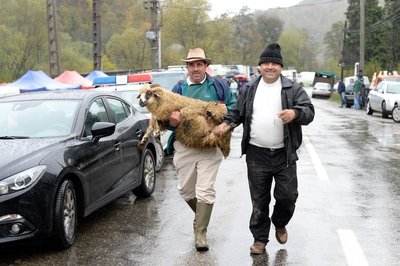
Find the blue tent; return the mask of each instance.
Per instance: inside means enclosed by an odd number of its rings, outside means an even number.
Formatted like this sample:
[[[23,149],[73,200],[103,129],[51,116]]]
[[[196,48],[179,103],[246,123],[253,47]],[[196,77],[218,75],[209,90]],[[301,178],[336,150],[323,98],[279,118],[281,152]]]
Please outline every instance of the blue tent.
[[[93,82],[97,77],[108,77],[108,75],[103,72],[98,70],[95,70],[91,72],[86,76],[86,80],[87,79]]]
[[[42,91],[61,90],[67,90],[80,89],[80,84],[69,85],[71,84],[64,84],[52,79],[42,71],[33,71],[29,70],[28,72],[24,74],[21,78],[14,82],[7,85],[19,88],[21,93],[26,92]]]

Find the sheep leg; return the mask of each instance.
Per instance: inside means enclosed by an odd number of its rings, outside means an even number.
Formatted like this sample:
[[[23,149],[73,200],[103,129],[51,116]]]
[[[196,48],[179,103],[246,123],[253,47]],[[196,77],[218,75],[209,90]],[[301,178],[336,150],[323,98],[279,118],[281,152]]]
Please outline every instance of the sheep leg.
[[[161,130],[158,122],[156,120],[154,127],[154,133],[156,138],[158,138],[161,134]]]
[[[150,120],[149,125],[146,131],[138,145],[141,150],[143,150],[144,147],[147,142],[150,135],[151,134],[154,132],[155,128],[159,128],[158,125],[157,121],[156,119],[152,117]]]

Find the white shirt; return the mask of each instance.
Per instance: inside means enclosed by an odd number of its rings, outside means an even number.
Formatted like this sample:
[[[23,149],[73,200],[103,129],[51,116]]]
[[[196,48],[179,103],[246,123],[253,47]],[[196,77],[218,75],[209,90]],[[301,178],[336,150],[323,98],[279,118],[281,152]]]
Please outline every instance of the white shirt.
[[[191,81],[190,76],[187,77],[187,82],[189,86],[195,84],[203,84],[205,82],[207,75],[205,75],[204,79],[199,83],[195,83]]]
[[[250,140],[250,144],[260,147],[275,149],[284,147],[284,143],[283,124],[282,120],[278,117],[277,113],[282,110],[281,96],[282,84],[280,78],[272,84],[265,83],[263,79],[261,79],[258,85],[253,105],[253,112],[251,124]]]

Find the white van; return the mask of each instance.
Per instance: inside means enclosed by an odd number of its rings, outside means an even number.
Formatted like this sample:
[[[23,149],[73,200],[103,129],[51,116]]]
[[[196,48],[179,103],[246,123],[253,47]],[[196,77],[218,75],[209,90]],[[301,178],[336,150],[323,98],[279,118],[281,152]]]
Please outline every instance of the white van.
[[[344,83],[346,87],[350,84],[354,84],[357,79],[357,76],[348,76],[350,77],[345,77],[343,80]],[[367,76],[363,76],[363,82],[365,86],[365,88],[369,89],[370,87],[370,82],[368,77]]]
[[[303,86],[313,87],[312,86],[314,80],[315,74],[315,72],[307,71],[302,71],[304,72],[300,72],[297,76],[297,80],[299,83],[303,83]]]
[[[281,74],[284,76],[292,80],[296,81],[297,79],[297,70],[293,69],[289,69],[291,70],[283,70],[282,69]]]

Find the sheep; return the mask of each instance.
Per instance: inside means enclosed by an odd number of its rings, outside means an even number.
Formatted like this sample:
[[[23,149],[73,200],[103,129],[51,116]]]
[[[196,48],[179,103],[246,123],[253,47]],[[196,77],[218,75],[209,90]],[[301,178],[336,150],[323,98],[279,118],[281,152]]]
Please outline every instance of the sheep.
[[[152,114],[149,125],[139,145],[142,146],[146,143],[150,134],[155,131],[157,136],[161,131],[166,130],[169,123],[169,118],[174,111],[179,111],[180,115],[181,121],[175,130],[175,138],[186,146],[201,149],[215,147],[219,147],[225,158],[230,154],[230,143],[231,135],[234,125],[231,125],[222,136],[218,136],[212,133],[213,128],[223,122],[223,118],[227,111],[225,106],[217,102],[207,102],[183,96],[179,94],[170,91],[157,84],[145,85],[140,88],[138,97],[140,106],[146,106],[147,110]]]

